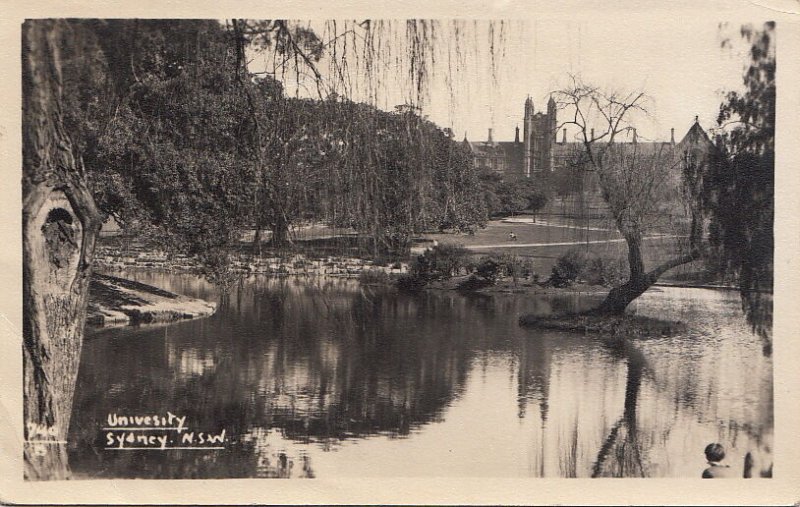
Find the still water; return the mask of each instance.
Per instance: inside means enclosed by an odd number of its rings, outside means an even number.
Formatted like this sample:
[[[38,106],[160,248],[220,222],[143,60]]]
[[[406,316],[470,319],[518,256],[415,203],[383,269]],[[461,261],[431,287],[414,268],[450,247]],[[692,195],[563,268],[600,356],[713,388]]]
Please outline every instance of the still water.
[[[761,341],[746,327],[736,292],[698,289],[651,289],[631,309],[642,314],[688,320],[697,329],[683,337],[641,339],[623,348],[591,336],[519,328],[519,315],[581,308],[594,303],[589,295],[468,297],[449,292],[408,295],[361,287],[354,280],[250,278],[225,297],[196,277],[148,273],[124,274],[130,278],[178,292],[220,302],[216,316],[169,325],[88,330],[82,356],[69,439],[71,466],[78,477],[175,478],[276,477],[699,477],[706,465],[703,450],[708,443],[721,442],[728,450],[728,463],[741,470],[744,453],[752,450],[765,464],[770,461],[773,429],[772,360],[763,354]],[[184,418],[189,431],[217,436],[225,432],[221,449],[109,449],[109,415],[142,416],[168,413]],[[155,436],[166,432],[153,429],[133,433]]]

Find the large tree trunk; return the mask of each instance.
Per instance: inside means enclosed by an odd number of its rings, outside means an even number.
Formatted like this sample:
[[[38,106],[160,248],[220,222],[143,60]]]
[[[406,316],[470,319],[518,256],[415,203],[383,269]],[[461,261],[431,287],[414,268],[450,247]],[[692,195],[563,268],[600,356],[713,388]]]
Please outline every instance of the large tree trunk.
[[[61,40],[63,21],[45,20],[29,20],[24,23],[22,47],[23,107],[23,352],[25,442],[24,453],[25,476],[29,479],[63,479],[69,476],[66,443],[82,341],[89,279],[95,242],[101,222],[78,159],[73,153],[71,140],[63,125],[61,107],[61,77],[58,45]]]
[[[603,302],[595,311],[601,314],[622,315],[630,303],[640,296],[658,281],[659,277],[667,271],[675,267],[699,259],[701,253],[699,249],[693,247],[688,254],[670,260],[660,265],[649,272],[645,271],[641,246],[642,240],[641,234],[624,234],[629,251],[628,255],[630,270],[630,277],[627,282],[617,287],[612,288]]]
[[[289,231],[289,223],[281,212],[275,212],[275,218],[272,222],[272,233],[271,244],[274,248],[281,249],[285,248],[290,244]]]
[[[256,222],[252,247],[252,253],[261,257],[262,247],[261,243],[262,239],[261,237],[262,233],[262,224],[260,218]]]

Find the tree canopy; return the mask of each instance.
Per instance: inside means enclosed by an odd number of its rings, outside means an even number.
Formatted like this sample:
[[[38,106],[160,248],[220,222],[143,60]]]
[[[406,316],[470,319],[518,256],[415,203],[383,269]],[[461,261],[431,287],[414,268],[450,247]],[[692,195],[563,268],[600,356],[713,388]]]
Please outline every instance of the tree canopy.
[[[753,328],[766,339],[771,337],[774,240],[774,198],[776,91],[775,22],[769,22],[759,29],[749,25],[741,27],[741,35],[750,45],[750,61],[743,75],[743,91],[730,91],[721,105],[718,120],[720,130],[718,143],[726,151],[708,175],[704,201],[710,218],[710,242],[714,251],[712,267],[720,276],[736,281],[739,285],[744,309]]]
[[[67,124],[83,155],[90,185],[101,210],[127,228],[170,249],[195,254],[214,270],[226,261],[225,251],[237,243],[243,231],[254,227],[259,245],[262,230],[270,230],[273,244],[281,247],[290,241],[288,231],[300,218],[350,226],[373,239],[376,251],[406,249],[411,235],[431,229],[471,230],[486,221],[486,211],[479,193],[477,174],[467,153],[413,107],[390,112],[333,95],[322,98],[289,97],[274,73],[258,76],[247,69],[247,47],[283,55],[285,65],[320,78],[317,68],[324,46],[314,31],[288,21],[233,20],[225,26],[215,21],[173,20],[69,20],[73,36],[65,40],[64,76]]]

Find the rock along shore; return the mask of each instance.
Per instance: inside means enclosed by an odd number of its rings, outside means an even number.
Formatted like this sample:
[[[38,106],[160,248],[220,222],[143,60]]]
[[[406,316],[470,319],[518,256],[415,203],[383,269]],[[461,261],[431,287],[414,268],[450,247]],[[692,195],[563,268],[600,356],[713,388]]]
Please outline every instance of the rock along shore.
[[[88,307],[86,323],[95,326],[118,326],[145,323],[167,322],[211,316],[216,310],[216,304],[199,299],[176,294],[145,284],[117,277],[95,273],[90,283]]]
[[[365,271],[382,271],[390,275],[404,274],[408,272],[408,262],[396,262],[389,265],[377,265],[374,261],[348,256],[325,256],[313,257],[298,253],[283,257],[267,255],[263,256],[254,256],[242,253],[233,255],[230,266],[232,272],[247,274],[260,274],[274,276],[327,276],[357,278]],[[123,245],[99,245],[95,255],[95,266],[108,270],[123,270],[140,269],[150,271],[163,271],[173,273],[196,273],[199,264],[194,257],[182,254],[172,254],[135,243]]]

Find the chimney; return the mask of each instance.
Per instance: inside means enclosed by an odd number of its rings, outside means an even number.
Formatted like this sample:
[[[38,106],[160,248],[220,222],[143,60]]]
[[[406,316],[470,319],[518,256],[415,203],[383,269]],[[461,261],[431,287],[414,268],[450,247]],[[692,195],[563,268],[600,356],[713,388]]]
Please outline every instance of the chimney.
[[[592,128],[590,132],[590,141],[593,140],[594,140],[594,128]]]
[[[673,128],[671,128],[671,144],[675,144],[675,135],[674,137],[675,129]]]
[[[563,130],[562,140],[562,144],[566,144],[566,140],[567,130],[565,127]]]
[[[515,131],[515,144],[517,144],[520,142],[519,138],[519,134],[520,130],[517,124]]]
[[[637,132],[635,128],[633,130],[633,141],[632,139],[633,144],[637,144],[638,141],[637,136]]]
[[[493,143],[492,134],[492,128],[489,128],[488,131],[488,143]]]

